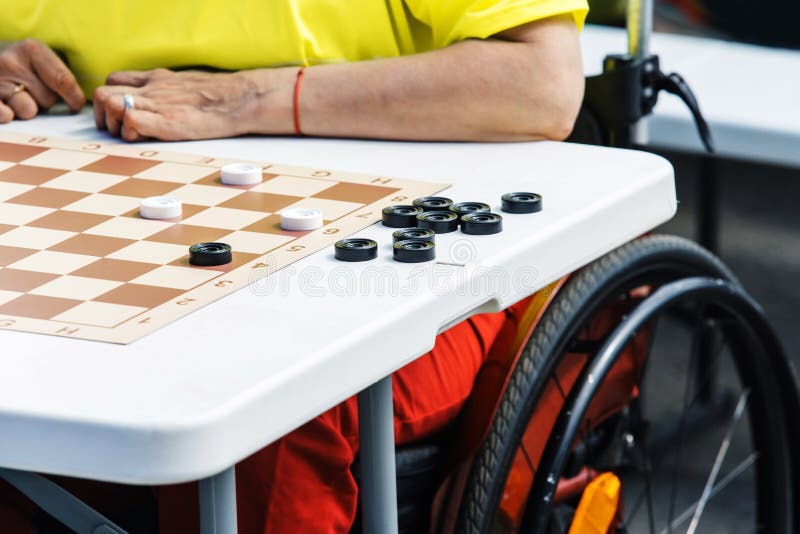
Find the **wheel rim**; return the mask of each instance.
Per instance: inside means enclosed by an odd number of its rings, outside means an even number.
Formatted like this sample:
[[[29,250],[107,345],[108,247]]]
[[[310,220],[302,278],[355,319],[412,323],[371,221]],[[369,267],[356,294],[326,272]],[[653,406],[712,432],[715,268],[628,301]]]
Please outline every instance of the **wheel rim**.
[[[639,497],[624,496],[631,516],[645,505],[644,520],[635,521],[633,517],[623,517],[620,524],[634,532],[695,532],[709,504],[749,470],[756,470],[756,522],[744,531],[762,530],[776,532],[787,528],[788,502],[777,497],[789,494],[783,488],[787,483],[780,469],[784,462],[782,434],[773,426],[763,424],[769,417],[769,410],[781,412],[775,398],[767,389],[772,378],[768,366],[753,368],[754,359],[742,356],[746,352],[737,350],[734,359],[742,384],[715,456],[697,499],[688,503],[678,501],[675,489],[687,435],[684,431],[679,432],[678,458],[667,477],[672,483],[667,497],[666,513],[655,504],[653,476],[661,476],[661,458],[657,463],[648,451],[648,437],[642,406],[643,383],[638,383],[639,391],[626,410],[625,423],[612,422],[636,443],[627,453],[628,472],[622,474],[624,489],[631,488],[631,473],[638,474],[640,480]],[[583,368],[578,386],[562,392],[565,400],[552,434],[564,437],[550,440],[541,455],[535,480],[526,504],[522,525],[523,532],[545,532],[548,519],[552,514],[555,491],[567,467],[567,456],[574,451],[567,443],[588,443],[592,432],[602,427],[583,417],[606,376],[613,363],[629,338],[666,303],[654,303],[654,311],[641,311],[644,305],[631,314],[640,318],[623,321],[589,365]],[[748,306],[747,298],[740,295],[733,296],[735,287],[717,281],[699,280],[671,283],[653,296],[672,294],[671,299],[675,301],[703,294],[714,302],[715,312],[726,311],[725,333],[734,341],[736,347],[752,349],[762,332],[752,332],[742,315],[758,309],[736,310]],[[723,471],[734,433],[746,412],[751,418],[750,434],[755,452]],[[693,388],[687,383],[684,388],[684,401],[679,427],[683,427],[689,410],[696,399]],[[603,465],[592,465],[593,459],[590,453],[584,467],[603,468]],[[641,321],[625,334],[626,323],[633,321]],[[765,326],[764,318],[755,317],[756,323]],[[684,296],[675,293],[683,286]],[[645,377],[644,369],[636,374]],[[695,375],[687,372],[688,381]]]

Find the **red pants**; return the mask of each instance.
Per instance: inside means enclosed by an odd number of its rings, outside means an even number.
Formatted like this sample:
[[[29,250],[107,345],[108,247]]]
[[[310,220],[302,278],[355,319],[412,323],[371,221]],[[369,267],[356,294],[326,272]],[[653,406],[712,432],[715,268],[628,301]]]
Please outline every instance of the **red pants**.
[[[322,533],[347,533],[355,518],[359,490],[349,469],[358,451],[358,423],[356,398],[352,397],[236,465],[239,530],[242,534],[307,532]],[[476,377],[504,322],[516,313],[513,308],[499,313],[478,315],[457,325],[439,336],[432,351],[393,374],[394,420],[396,443],[402,444],[421,439],[441,429],[456,416],[470,394]],[[182,533],[199,532],[198,490],[196,482],[156,488],[161,533]],[[120,501],[128,502],[128,511],[142,501],[142,489],[70,480],[60,482],[79,497],[113,519],[112,510],[120,508]],[[5,523],[2,532],[31,532],[23,517],[32,515],[33,506],[16,506],[12,509],[0,502],[0,522]],[[139,492],[138,498],[130,496],[135,491]],[[12,528],[11,523],[18,524],[21,528]]]
[[[356,398],[352,397],[241,462],[236,466],[239,530],[242,534],[307,532],[322,533],[347,533],[355,518],[359,490],[349,469],[358,451],[358,423]],[[409,443],[434,433],[453,420],[470,394],[475,379],[502,325],[513,309],[498,313],[479,315],[457,325],[439,336],[432,351],[396,372],[393,377],[394,416],[395,437],[398,444]],[[160,530],[165,533],[198,531],[197,487],[195,483],[159,488]]]

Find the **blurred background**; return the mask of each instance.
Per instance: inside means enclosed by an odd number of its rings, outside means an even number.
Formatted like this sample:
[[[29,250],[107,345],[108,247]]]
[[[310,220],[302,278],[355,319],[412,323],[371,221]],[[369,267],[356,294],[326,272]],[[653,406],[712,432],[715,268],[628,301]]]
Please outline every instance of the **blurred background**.
[[[699,196],[704,176],[712,166],[715,177],[715,196],[719,202],[717,252],[727,264],[733,268],[745,287],[765,308],[795,363],[800,364],[800,330],[797,326],[800,299],[800,165],[771,162],[765,157],[756,162],[745,153],[741,157],[707,156],[698,151],[677,150],[658,146],[657,140],[647,148],[664,156],[675,166],[679,205],[678,215],[659,230],[698,239],[698,222],[706,206]],[[790,51],[796,61],[785,64],[786,73],[774,73],[777,81],[784,77],[797,81],[800,76],[800,1],[790,0],[656,0],[654,12],[654,32],[677,34],[755,45],[766,54]],[[624,28],[627,0],[590,0],[589,23]],[[694,90],[702,110],[711,95],[704,94],[702,84],[693,86],[691,74],[670,63],[669,56],[659,49],[657,38],[651,45],[651,53],[661,55],[661,67],[666,72],[677,70]],[[753,73],[733,62],[724,68],[730,75],[717,83],[734,90]],[[750,103],[768,102],[769,94],[746,94]],[[798,98],[780,105],[800,108],[800,93]],[[766,114],[776,112],[775,106],[765,106],[765,120],[770,121]],[[795,147],[796,160],[800,163],[800,142]],[[796,137],[800,140],[800,123],[796,123]],[[661,95],[660,101],[676,98],[670,95]],[[607,50],[602,53],[619,53],[625,50]]]

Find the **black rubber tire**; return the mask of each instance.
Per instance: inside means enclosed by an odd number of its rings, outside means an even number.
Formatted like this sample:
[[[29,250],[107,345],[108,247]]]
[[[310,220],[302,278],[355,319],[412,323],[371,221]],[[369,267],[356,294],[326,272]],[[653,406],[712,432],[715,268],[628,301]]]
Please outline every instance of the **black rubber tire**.
[[[679,237],[655,235],[636,239],[600,258],[573,276],[563,287],[545,312],[523,351],[504,392],[486,438],[474,457],[460,505],[456,527],[457,533],[484,534],[490,532],[510,468],[519,444],[551,374],[560,361],[569,341],[573,339],[583,325],[613,298],[644,283],[658,285],[691,276],[707,276],[736,282],[734,275],[719,259],[695,243]]]

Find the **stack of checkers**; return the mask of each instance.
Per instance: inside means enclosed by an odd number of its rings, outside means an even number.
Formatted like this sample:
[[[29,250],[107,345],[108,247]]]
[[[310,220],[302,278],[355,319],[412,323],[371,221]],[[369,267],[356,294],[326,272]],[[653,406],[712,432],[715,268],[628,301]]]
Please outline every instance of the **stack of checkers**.
[[[230,246],[224,243],[210,242],[192,244],[189,250],[189,260],[191,265],[207,267],[224,265],[232,261],[232,251]],[[157,220],[179,220],[182,215],[182,204],[181,200],[172,196],[156,196],[145,198],[140,201],[139,213],[142,218]],[[309,231],[323,227],[323,216],[319,209],[298,207],[283,210],[280,214],[281,218],[280,225],[283,230],[292,231]],[[220,180],[222,184],[230,186],[249,186],[261,183],[263,179],[262,168],[257,165],[249,163],[233,163],[221,167]]]
[[[503,217],[491,211],[490,205],[482,202],[457,202],[445,197],[423,197],[415,200],[409,205],[393,205],[382,209],[382,222],[384,226],[400,229],[393,233],[393,256],[396,261],[407,263],[415,263],[435,260],[435,235],[454,232],[460,228],[462,233],[472,235],[488,235],[500,233],[503,228]],[[377,257],[377,242],[371,239],[349,238],[336,242],[335,247],[335,256],[338,260],[352,262],[367,261]],[[539,212],[542,208],[542,197],[536,193],[522,192],[513,192],[502,195],[500,209],[504,212],[514,214],[527,214]]]

